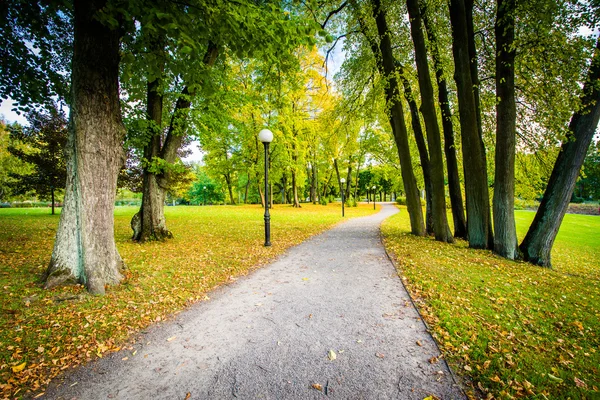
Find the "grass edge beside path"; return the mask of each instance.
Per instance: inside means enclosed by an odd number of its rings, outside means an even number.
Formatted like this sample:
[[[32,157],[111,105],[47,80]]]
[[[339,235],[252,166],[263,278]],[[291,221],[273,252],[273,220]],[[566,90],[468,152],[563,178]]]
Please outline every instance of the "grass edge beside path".
[[[210,291],[268,263],[291,247],[350,218],[370,215],[381,210],[365,204],[346,208],[346,218],[341,218],[341,205],[333,203],[327,206],[303,204],[301,209],[276,204],[271,211],[271,247],[264,247],[264,210],[259,206],[165,207],[168,228],[173,232],[174,238],[164,242],[132,243],[129,222],[138,207],[117,207],[115,213],[115,237],[119,251],[128,267],[125,279],[120,285],[108,288],[105,296],[90,296],[80,285],[44,290],[38,281],[50,257],[59,216],[50,216],[46,209],[0,209],[0,361],[0,398],[15,398],[39,395],[51,380],[63,371],[120,349],[133,350],[132,341],[136,334],[149,326],[166,320],[196,302],[209,299]],[[124,358],[138,357],[133,351]]]
[[[431,238],[410,236],[410,225],[405,207],[400,207],[401,212],[382,222],[382,235],[386,249],[392,258],[400,276],[449,364],[467,385],[467,394],[473,398],[532,398],[536,399],[571,398],[600,398],[600,246],[597,234],[600,230],[600,216],[566,216],[553,251],[553,269],[545,269],[521,262],[512,262],[496,256],[489,251],[469,249],[467,242],[459,241],[453,245],[436,242]],[[522,238],[534,213],[517,212],[518,233]]]

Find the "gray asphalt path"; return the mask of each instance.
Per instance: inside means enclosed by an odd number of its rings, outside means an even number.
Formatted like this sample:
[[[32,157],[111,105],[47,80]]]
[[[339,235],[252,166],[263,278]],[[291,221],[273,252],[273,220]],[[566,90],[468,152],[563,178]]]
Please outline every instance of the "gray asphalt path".
[[[428,362],[439,353],[380,243],[379,227],[381,222],[398,211],[393,205],[384,204],[381,212],[373,216],[350,220],[291,249],[277,260],[230,285],[218,289],[210,294],[211,299],[193,306],[167,323],[155,327],[140,338],[135,357],[130,350],[116,353],[69,373],[62,383],[54,384],[43,398],[86,399],[367,399],[423,399],[431,395],[444,399],[464,399],[463,393],[455,384],[444,362]]]

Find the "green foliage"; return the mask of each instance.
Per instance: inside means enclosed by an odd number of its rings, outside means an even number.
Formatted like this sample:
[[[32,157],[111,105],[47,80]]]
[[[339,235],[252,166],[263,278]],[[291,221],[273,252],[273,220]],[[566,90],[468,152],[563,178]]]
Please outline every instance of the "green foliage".
[[[18,180],[14,176],[30,174],[33,171],[31,166],[8,151],[9,147],[15,148],[20,147],[26,147],[25,145],[16,142],[10,138],[9,131],[4,121],[0,121],[0,201],[5,202],[14,198]]]
[[[419,238],[409,234],[410,227],[405,208],[385,223],[382,228],[387,249],[395,256],[397,265],[442,351],[444,357],[460,375],[466,376],[476,391],[497,398],[522,397],[537,398],[596,398],[600,384],[597,366],[600,361],[600,343],[598,310],[600,306],[600,238],[596,233],[600,228],[600,221],[596,216],[566,215],[556,240],[552,255],[554,270],[547,269],[499,258],[488,251],[467,249],[467,242],[459,241],[454,245],[441,244],[429,238]],[[516,212],[518,234],[522,238],[534,215],[531,211]]]
[[[67,121],[64,113],[55,106],[47,113],[34,110],[28,112],[26,116],[29,126],[24,127],[17,125],[9,127],[11,139],[26,146],[9,146],[8,151],[16,157],[27,163],[32,165],[33,169],[30,173],[13,173],[13,177],[16,179],[14,192],[22,194],[33,190],[40,199],[48,199],[54,190],[64,189],[66,182],[66,171],[65,150],[67,139]]]

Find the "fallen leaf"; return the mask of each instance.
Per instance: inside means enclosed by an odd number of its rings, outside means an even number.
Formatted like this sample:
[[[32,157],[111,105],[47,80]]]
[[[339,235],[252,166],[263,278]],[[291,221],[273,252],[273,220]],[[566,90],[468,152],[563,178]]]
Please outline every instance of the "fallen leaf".
[[[385,356],[384,354],[380,353],[376,353],[376,357],[381,358],[383,359]]]
[[[547,375],[551,380],[559,383],[563,382],[563,379],[558,377],[551,374],[547,374]]]
[[[314,383],[310,386],[313,386],[311,387],[317,390],[322,391],[323,389],[322,385],[321,385],[317,383]]]
[[[190,399],[191,395],[191,393],[189,392],[187,392],[184,400],[186,400]]]
[[[576,377],[574,377],[574,381],[577,387],[583,388],[587,388],[587,384],[582,380],[581,380]]]
[[[328,355],[328,357],[330,361],[334,361],[337,357],[336,353],[332,350],[329,350]]]
[[[22,363],[16,366],[13,366],[12,369],[13,372],[16,373],[23,371],[27,363],[25,362]]]
[[[488,368],[491,362],[490,360],[486,360],[483,365],[483,368],[486,369]]]
[[[465,365],[463,368],[467,371],[470,371],[468,372],[472,371],[472,369],[469,365]]]
[[[418,346],[422,346],[422,343],[418,340],[417,339],[416,343]]]
[[[173,336],[169,338],[168,337],[167,342],[170,342],[174,340],[175,338],[176,340],[176,336]]]

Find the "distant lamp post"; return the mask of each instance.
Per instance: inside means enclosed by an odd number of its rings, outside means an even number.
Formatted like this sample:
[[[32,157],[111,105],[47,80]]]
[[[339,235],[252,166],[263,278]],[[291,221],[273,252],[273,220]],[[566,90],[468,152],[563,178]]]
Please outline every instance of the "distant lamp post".
[[[341,178],[340,180],[341,184],[341,192],[342,210],[342,217],[344,217],[344,185],[346,181],[345,178]]]
[[[373,192],[373,208],[375,211],[376,195],[376,191],[375,193],[376,188],[375,184],[372,188]]]
[[[205,185],[203,188],[203,204],[205,207],[206,203],[206,191],[207,189]]]
[[[264,203],[265,209],[264,217],[265,227],[265,242],[264,246],[271,246],[270,237],[270,224],[269,203],[269,199],[268,195],[269,191],[268,180],[268,155],[269,145],[273,138],[273,134],[269,129],[264,129],[259,132],[258,136],[259,140],[263,143],[264,147],[265,187]]]

